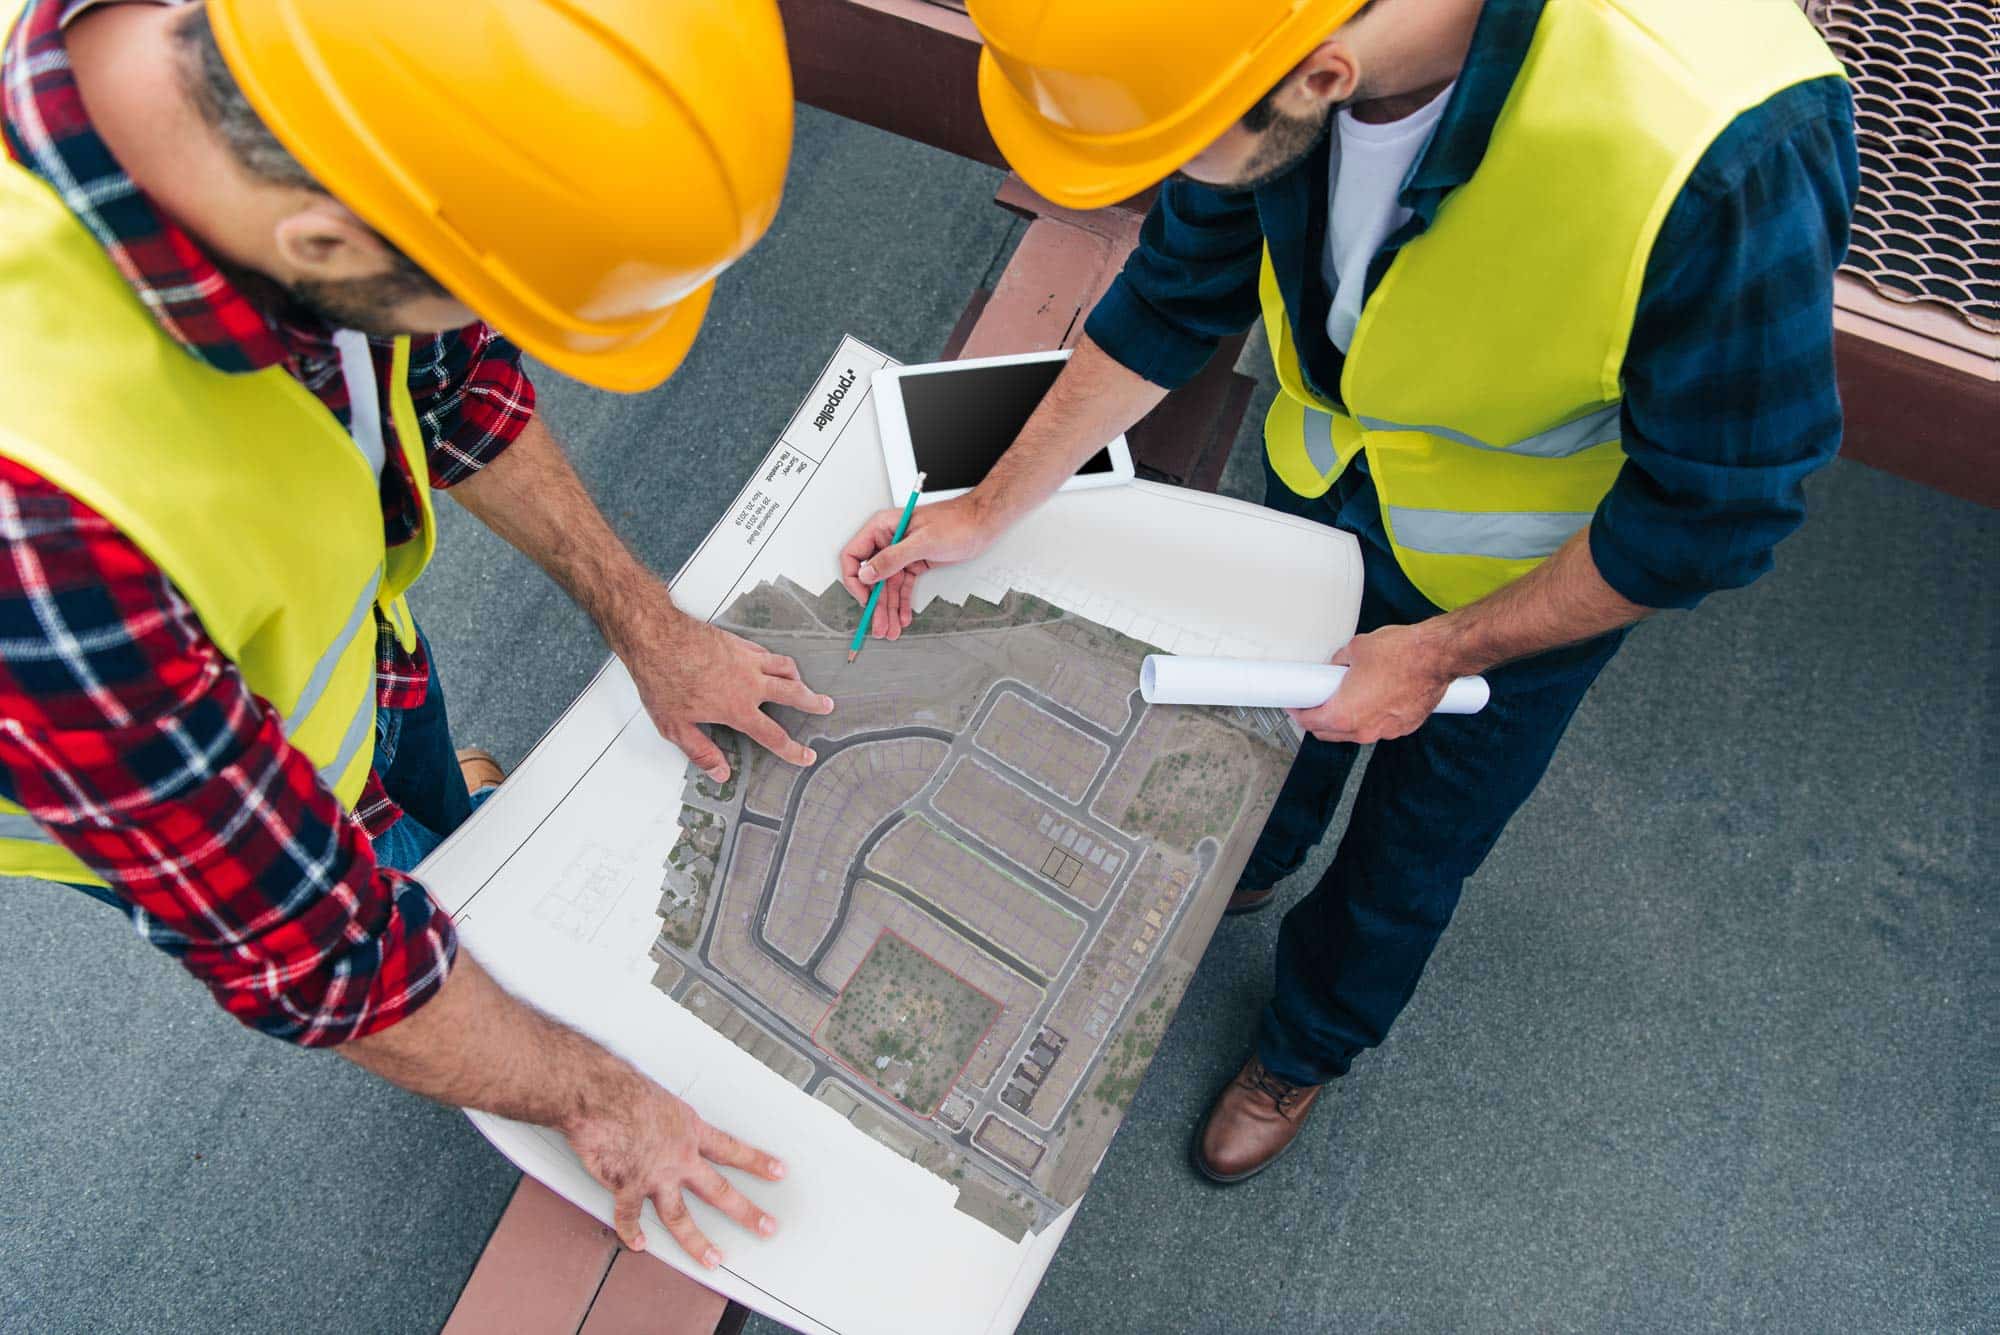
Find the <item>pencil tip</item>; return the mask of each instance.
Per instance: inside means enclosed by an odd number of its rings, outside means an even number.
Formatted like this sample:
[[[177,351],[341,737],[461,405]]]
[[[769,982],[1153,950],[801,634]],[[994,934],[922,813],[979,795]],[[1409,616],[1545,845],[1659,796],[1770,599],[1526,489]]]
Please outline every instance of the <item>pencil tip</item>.
[[[850,650],[847,656],[847,661],[850,663],[855,662],[858,656],[858,651]]]

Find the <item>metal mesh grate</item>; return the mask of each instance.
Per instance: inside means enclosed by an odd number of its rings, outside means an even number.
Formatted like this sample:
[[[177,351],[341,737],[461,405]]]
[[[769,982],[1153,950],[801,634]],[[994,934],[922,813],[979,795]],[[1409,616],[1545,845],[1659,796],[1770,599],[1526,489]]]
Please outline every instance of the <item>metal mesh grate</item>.
[[[1861,175],[1860,196],[1846,269],[1892,301],[1942,303],[1978,329],[2000,332],[2000,7],[1991,0],[1809,0],[1806,10],[1853,77]]]

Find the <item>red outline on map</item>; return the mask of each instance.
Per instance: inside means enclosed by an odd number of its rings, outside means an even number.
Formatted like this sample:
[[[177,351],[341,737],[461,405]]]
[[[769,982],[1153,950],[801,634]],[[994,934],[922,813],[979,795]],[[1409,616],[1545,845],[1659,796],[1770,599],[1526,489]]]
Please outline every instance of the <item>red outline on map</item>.
[[[995,1007],[993,1016],[959,1069],[947,1083],[937,1102],[927,1111],[919,1114],[927,1119],[935,1117],[952,1090],[963,1077],[972,1060],[990,1036],[1006,1009],[1005,1003],[982,989],[895,930],[886,926],[881,928],[856,967],[814,1027],[810,1037],[814,1046],[829,1056],[838,1064],[907,1111],[918,1112],[867,1074],[851,1065],[844,1057],[819,1039],[819,1033],[840,1003],[853,979],[857,977],[885,936],[891,936],[988,1001]]]

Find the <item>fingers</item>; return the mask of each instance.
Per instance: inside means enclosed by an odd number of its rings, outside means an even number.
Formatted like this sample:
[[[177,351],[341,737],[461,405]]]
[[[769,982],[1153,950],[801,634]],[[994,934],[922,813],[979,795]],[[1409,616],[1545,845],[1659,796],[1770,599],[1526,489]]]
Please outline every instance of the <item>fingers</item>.
[[[886,584],[882,586],[880,595],[877,599],[870,622],[870,635],[875,638],[883,638],[893,618],[892,608],[895,594],[895,582],[893,578]]]
[[[640,1222],[641,1209],[645,1198],[645,1192],[636,1182],[619,1189],[614,1198],[614,1230],[623,1244],[636,1251],[644,1250],[646,1244]]]
[[[823,715],[833,712],[834,704],[831,698],[817,693],[801,681],[791,678],[773,676],[765,678],[765,698],[767,702],[789,706],[808,713]]]
[[[688,1255],[706,1268],[713,1268],[722,1262],[722,1254],[694,1223],[678,1184],[653,1194],[652,1200],[664,1226]]]
[[[785,1168],[778,1158],[747,1144],[729,1133],[704,1123],[700,1133],[700,1149],[703,1157],[717,1164],[746,1170],[766,1180],[775,1181],[784,1176]]]
[[[769,675],[799,680],[801,674],[795,660],[787,656],[773,653],[766,653],[762,663],[762,670]]]
[[[896,510],[882,510],[873,515],[842,549],[840,555],[841,583],[858,602],[865,602],[869,588],[858,575],[860,565],[890,543],[902,515]]]
[[[810,749],[791,738],[781,725],[758,709],[735,724],[739,730],[782,760],[803,767],[815,763],[817,757]]]
[[[913,562],[924,558],[929,549],[930,541],[928,532],[912,532],[901,542],[886,546],[869,558],[861,562],[857,571],[859,579],[866,585],[878,582],[900,571]]]
[[[667,732],[667,739],[682,750],[692,764],[717,783],[727,781],[730,771],[726,758],[720,748],[697,726],[690,724]]]
[[[743,1227],[765,1237],[775,1234],[778,1221],[748,1199],[720,1173],[704,1164],[688,1179],[688,1186],[704,1201],[722,1211]]]
[[[929,562],[915,562],[891,578],[884,589],[878,635],[891,640],[899,638],[901,631],[910,625],[914,615],[914,590],[917,576],[929,568]]]
[[[1360,741],[1353,731],[1354,720],[1343,711],[1336,711],[1328,704],[1306,709],[1286,708],[1285,712],[1304,729],[1319,740],[1330,743]]]

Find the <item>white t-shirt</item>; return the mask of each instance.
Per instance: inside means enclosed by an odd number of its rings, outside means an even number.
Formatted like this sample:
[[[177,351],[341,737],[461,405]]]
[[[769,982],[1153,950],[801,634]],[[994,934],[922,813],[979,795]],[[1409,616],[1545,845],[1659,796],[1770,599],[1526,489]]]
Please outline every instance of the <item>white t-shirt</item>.
[[[1411,213],[1396,202],[1405,179],[1427,145],[1449,99],[1452,84],[1423,106],[1400,120],[1380,124],[1358,121],[1346,107],[1336,112],[1336,138],[1329,177],[1329,215],[1322,264],[1324,276],[1334,294],[1327,320],[1327,336],[1345,354],[1360,316],[1369,265],[1389,235],[1411,218]]]

